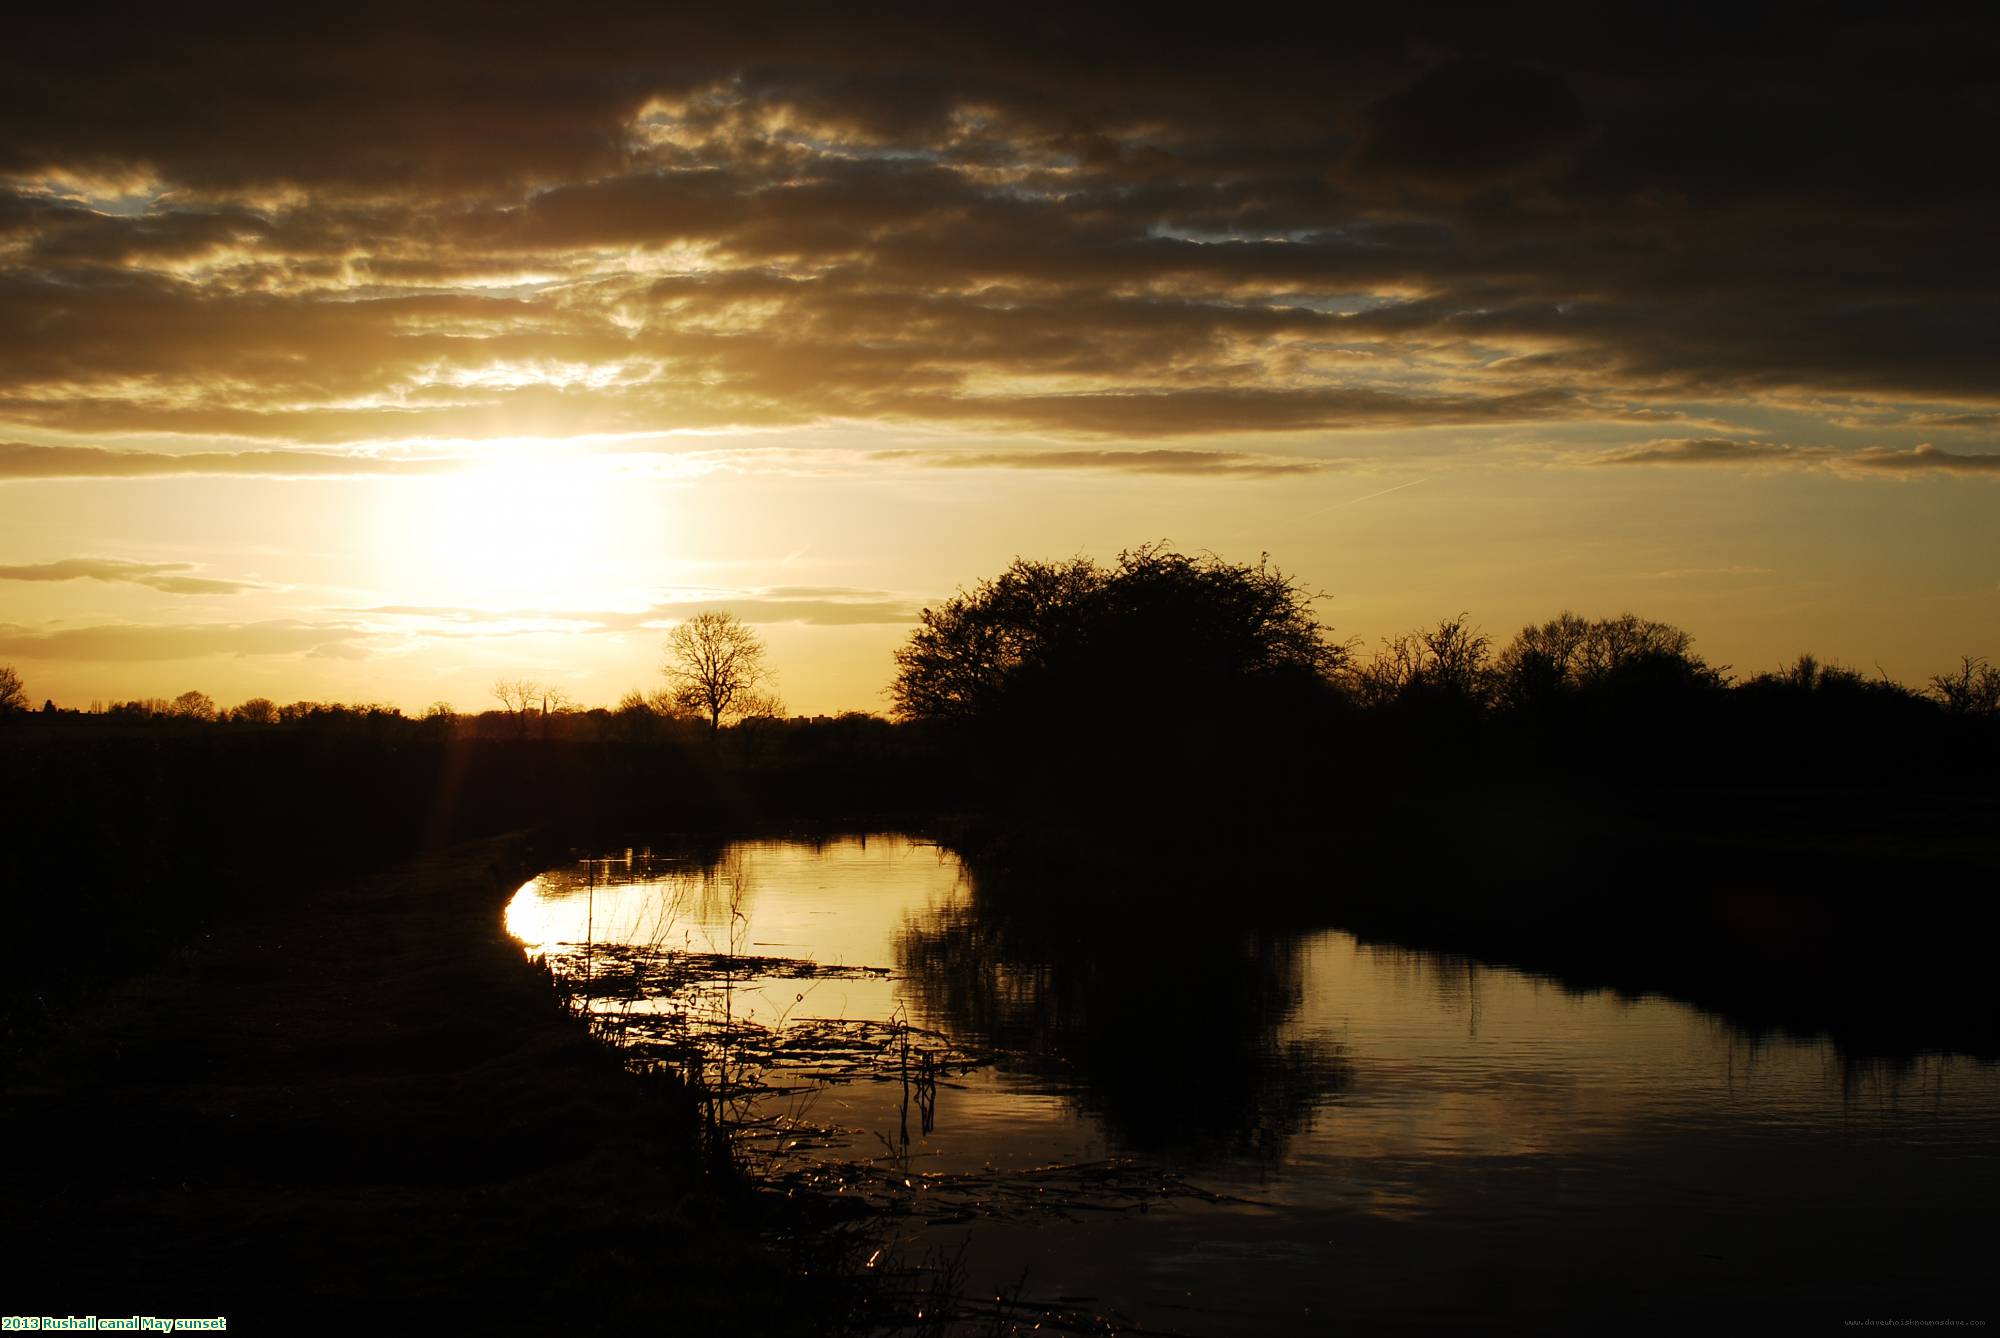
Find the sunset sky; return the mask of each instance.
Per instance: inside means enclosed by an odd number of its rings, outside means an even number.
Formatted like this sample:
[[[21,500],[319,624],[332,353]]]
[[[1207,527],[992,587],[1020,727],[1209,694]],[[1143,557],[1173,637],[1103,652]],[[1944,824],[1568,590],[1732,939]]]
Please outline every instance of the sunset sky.
[[[1988,31],[1824,26],[1823,10],[1700,32],[1665,10],[1517,20],[1338,19],[1307,29],[1219,9],[1182,28],[1018,11],[975,30],[934,17],[858,17],[841,7],[429,8],[260,8],[196,31],[171,15],[15,30],[0,57],[0,660],[61,706],[203,689],[226,705],[253,696],[489,707],[495,677],[539,677],[592,705],[657,682],[665,630],[688,611],[726,607],[758,625],[792,711],[885,710],[891,655],[920,607],[1024,557],[1110,556],[1147,541],[1278,564],[1317,591],[1334,634],[1363,642],[1463,611],[1497,639],[1564,609],[1672,620],[1741,676],[1808,651],[1917,683],[1969,654],[2000,658],[2000,190],[1993,168],[2000,56]]]

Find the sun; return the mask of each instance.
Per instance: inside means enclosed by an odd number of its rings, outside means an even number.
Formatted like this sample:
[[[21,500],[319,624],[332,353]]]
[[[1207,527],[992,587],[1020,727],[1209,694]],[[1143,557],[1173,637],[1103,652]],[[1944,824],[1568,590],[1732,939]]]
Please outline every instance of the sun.
[[[403,481],[384,498],[376,542],[382,566],[395,573],[398,598],[492,611],[571,610],[602,606],[625,585],[635,540],[631,489],[605,460],[551,443],[524,443],[493,451],[487,459],[447,476]]]

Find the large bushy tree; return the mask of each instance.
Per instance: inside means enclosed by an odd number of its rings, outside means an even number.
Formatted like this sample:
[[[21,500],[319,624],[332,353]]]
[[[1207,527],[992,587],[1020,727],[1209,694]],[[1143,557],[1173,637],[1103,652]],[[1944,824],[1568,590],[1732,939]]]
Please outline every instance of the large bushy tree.
[[[1525,627],[1499,655],[1494,668],[1495,692],[1503,705],[1531,706],[1578,693],[1625,691],[1640,694],[1720,687],[1725,681],[1724,670],[1711,666],[1694,650],[1691,636],[1677,626],[1628,614],[1592,620],[1567,612],[1542,624]]]
[[[212,698],[207,694],[198,690],[190,690],[177,696],[170,705],[170,713],[178,718],[208,722],[214,721],[217,716],[217,708]]]
[[[1331,640],[1312,612],[1312,596],[1270,563],[1234,564],[1212,555],[1190,556],[1152,545],[1121,553],[1109,567],[1083,557],[1049,563],[1017,559],[1005,572],[922,612],[918,628],[897,654],[892,696],[896,714],[911,720],[1071,721],[1110,714],[1163,713],[1237,717],[1271,692],[1323,684],[1346,663],[1347,649]]]

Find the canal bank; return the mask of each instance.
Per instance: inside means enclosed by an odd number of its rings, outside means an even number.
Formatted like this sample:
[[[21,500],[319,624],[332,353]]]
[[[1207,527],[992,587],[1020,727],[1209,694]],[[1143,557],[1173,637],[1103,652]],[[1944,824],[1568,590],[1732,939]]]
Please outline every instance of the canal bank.
[[[503,900],[547,853],[518,836],[467,845],[374,875],[271,897],[179,951],[160,969],[109,991],[9,1073],[4,1108],[8,1314],[223,1315],[241,1332],[384,1331],[585,1332],[625,1326],[692,1331],[811,1332],[825,1299],[799,1278],[815,1264],[786,1246],[743,1185],[704,1165],[694,1105],[676,1082],[635,1077],[568,1012],[501,926]],[[91,925],[49,951],[88,954]]]

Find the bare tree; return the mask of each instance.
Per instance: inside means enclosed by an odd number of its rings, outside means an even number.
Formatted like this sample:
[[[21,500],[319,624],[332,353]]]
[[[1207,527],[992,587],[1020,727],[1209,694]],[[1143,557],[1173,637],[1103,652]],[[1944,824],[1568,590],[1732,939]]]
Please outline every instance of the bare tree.
[[[1378,706],[1421,695],[1483,704],[1488,696],[1490,675],[1489,638],[1469,624],[1467,613],[1443,620],[1435,628],[1418,630],[1385,640],[1371,663],[1357,667],[1351,679],[1362,701]]]
[[[1983,657],[1962,657],[1961,668],[1954,673],[1932,676],[1928,692],[1952,714],[1975,715],[2000,714],[2000,668],[1986,662]]]
[[[575,709],[576,703],[565,691],[552,684],[532,679],[498,679],[491,688],[492,693],[514,717],[519,728],[525,732],[531,717],[538,715],[546,722],[547,717]]]
[[[23,681],[12,665],[0,665],[0,715],[20,713],[28,710],[28,699]]]
[[[523,717],[535,704],[544,690],[539,682],[529,679],[503,679],[496,680],[491,689],[492,695],[498,699],[509,713],[517,717]]]
[[[710,610],[694,615],[674,628],[667,640],[668,657],[663,669],[678,707],[707,717],[712,732],[717,731],[724,717],[766,713],[772,709],[772,697],[763,690],[771,675],[764,661],[765,647],[745,623],[733,614]]]

